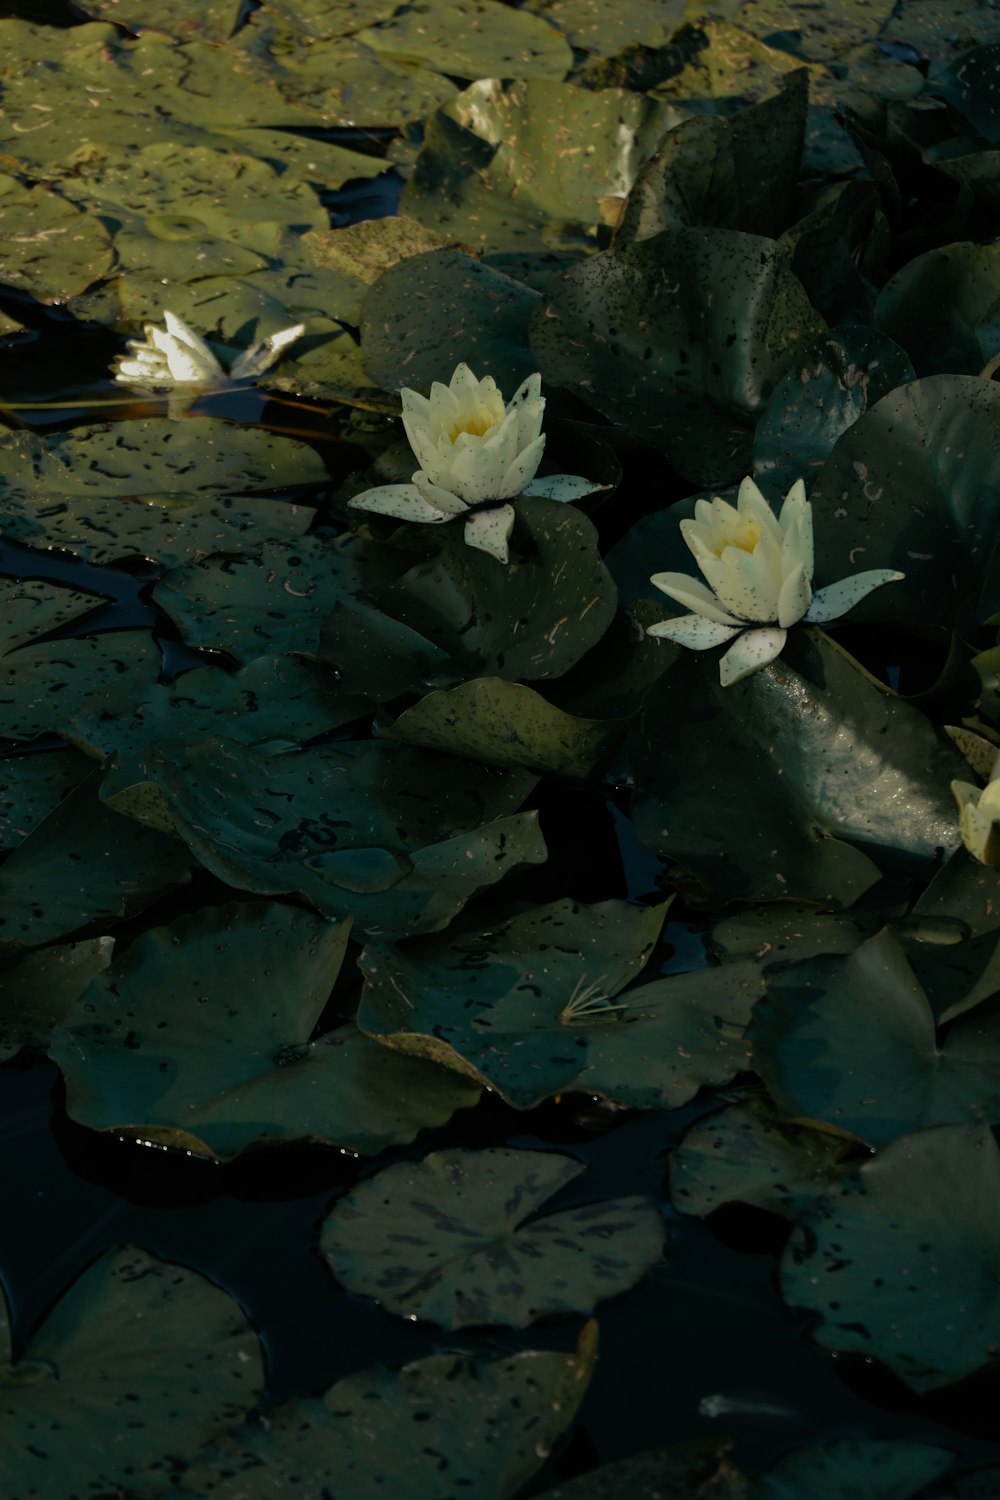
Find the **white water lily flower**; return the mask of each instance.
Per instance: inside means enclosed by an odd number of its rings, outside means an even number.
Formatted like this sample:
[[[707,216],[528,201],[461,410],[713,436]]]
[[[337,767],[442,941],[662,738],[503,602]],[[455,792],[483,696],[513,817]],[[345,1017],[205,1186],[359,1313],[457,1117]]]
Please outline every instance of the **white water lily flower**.
[[[647,632],[699,651],[736,638],[719,663],[722,686],[733,684],[776,659],[785,645],[788,628],[798,621],[822,623],[835,619],[880,585],[904,578],[904,573],[886,569],[864,571],[813,592],[811,584],[814,565],[812,514],[802,479],[793,483],[777,517],[753,480],[748,477],[741,482],[735,507],[719,498],[696,501],[695,518],[680,521],[680,530],[710,588],[686,574],[666,572],[653,575],[650,582],[693,613],[652,625]]]
[[[969,853],[980,863],[995,868],[1000,867],[1000,780],[1000,754],[994,761],[990,780],[984,788],[968,783],[953,780],[950,785],[959,809],[959,821],[962,840]]]
[[[465,543],[507,563],[507,544],[514,522],[514,508],[506,502],[524,494],[569,502],[603,487],[579,476],[559,475],[535,479],[546,440],[541,430],[545,399],[540,395],[541,374],[530,375],[506,406],[492,376],[478,380],[466,364],[459,363],[448,386],[434,381],[428,399],[408,387],[401,390],[404,430],[420,466],[409,483],[378,486],[355,496],[348,505],[412,522],[438,524],[463,516]]]
[[[192,395],[229,388],[238,383],[254,380],[274,363],[283,351],[304,332],[304,324],[296,324],[268,336],[237,356],[227,371],[204,340],[177,315],[166,309],[164,313],[165,329],[149,323],[144,326],[142,339],[128,340],[128,354],[120,356],[113,367],[115,381],[154,394],[185,391]]]

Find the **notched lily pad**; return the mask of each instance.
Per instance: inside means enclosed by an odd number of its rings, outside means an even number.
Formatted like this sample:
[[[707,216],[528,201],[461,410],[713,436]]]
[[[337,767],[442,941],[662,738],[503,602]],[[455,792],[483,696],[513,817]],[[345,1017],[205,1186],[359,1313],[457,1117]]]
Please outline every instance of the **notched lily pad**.
[[[590,1312],[596,1302],[630,1289],[660,1258],[666,1233],[661,1214],[639,1197],[594,1202],[536,1217],[543,1204],[582,1172],[582,1165],[570,1157],[513,1149],[468,1150],[457,1148],[431,1154],[418,1163],[399,1163],[366,1180],[337,1202],[321,1231],[320,1248],[336,1278],[351,1291],[372,1296],[391,1311],[454,1328],[490,1323],[523,1328],[549,1314]]]

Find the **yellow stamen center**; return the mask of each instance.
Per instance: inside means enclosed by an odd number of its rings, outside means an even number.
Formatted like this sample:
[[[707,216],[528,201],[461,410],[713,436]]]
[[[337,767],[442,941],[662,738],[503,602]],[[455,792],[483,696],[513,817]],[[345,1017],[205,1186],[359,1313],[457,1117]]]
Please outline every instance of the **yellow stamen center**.
[[[726,548],[734,547],[747,553],[753,553],[762,535],[762,528],[760,524],[745,517],[740,517],[735,524],[717,528],[711,540],[711,549],[716,557],[721,557]]]
[[[450,441],[453,445],[461,434],[466,433],[472,436],[481,437],[487,433],[495,424],[494,418],[486,411],[481,409],[476,413],[463,417],[449,429],[447,434]]]

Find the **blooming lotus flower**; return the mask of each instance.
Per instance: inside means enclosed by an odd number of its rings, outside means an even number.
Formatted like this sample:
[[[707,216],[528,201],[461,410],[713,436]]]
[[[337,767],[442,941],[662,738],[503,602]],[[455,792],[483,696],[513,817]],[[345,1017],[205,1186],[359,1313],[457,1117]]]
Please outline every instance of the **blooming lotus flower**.
[[[459,363],[448,386],[434,381],[428,399],[408,387],[401,390],[404,430],[420,466],[409,483],[378,486],[353,497],[349,506],[413,522],[438,524],[463,516],[465,542],[507,563],[507,544],[514,522],[514,507],[506,502],[520,495],[540,496],[562,501],[574,500],[603,487],[578,476],[560,475],[534,479],[546,441],[541,429],[545,400],[540,394],[540,373],[529,376],[506,406],[493,378],[477,379],[466,364]]]
[[[296,324],[268,336],[237,356],[227,372],[208,345],[177,315],[166,309],[164,315],[165,329],[149,323],[143,327],[144,338],[128,340],[129,355],[120,356],[113,367],[115,381],[151,393],[186,391],[193,395],[207,391],[227,389],[238,383],[254,380],[274,363],[286,347],[300,337],[304,330],[304,324]]]
[[[1000,866],[1000,754],[994,762],[990,780],[985,788],[959,781],[952,781],[951,790],[958,804],[960,830],[964,845],[977,861],[993,868]]]
[[[903,579],[904,573],[885,569],[864,571],[813,592],[811,582],[814,565],[812,515],[802,479],[794,482],[777,517],[751,477],[742,480],[735,507],[719,498],[696,501],[695,518],[680,521],[680,530],[710,588],[686,574],[665,572],[651,576],[651,583],[694,612],[649,626],[647,634],[663,637],[698,651],[737,638],[720,660],[721,685],[729,686],[776,659],[785,645],[788,628],[799,620],[821,624],[836,618],[882,584]]]

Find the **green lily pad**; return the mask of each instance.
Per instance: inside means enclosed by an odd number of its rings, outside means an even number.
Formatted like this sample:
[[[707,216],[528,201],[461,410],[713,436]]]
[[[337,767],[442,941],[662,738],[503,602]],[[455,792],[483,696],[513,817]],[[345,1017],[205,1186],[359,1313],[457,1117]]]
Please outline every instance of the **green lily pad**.
[[[873,40],[881,27],[895,12],[895,0],[844,0],[832,14],[820,15],[797,0],[743,0],[732,12],[732,19],[762,37],[783,33],[793,33],[794,41],[790,49],[801,56],[826,60],[848,54],[862,43]]]
[[[143,911],[157,896],[188,881],[191,859],[182,843],[110,811],[98,798],[95,779],[89,778],[74,789],[7,858],[0,870],[0,953],[53,942],[93,922],[107,923]]]
[[[195,1455],[204,1444],[249,1414],[264,1390],[263,1348],[235,1300],[194,1271],[160,1261],[143,1250],[129,1247],[107,1252],[61,1298],[29,1343],[23,1358],[11,1364],[5,1349],[0,1377],[5,1428],[4,1489],[9,1495],[45,1495],[47,1500],[76,1500],[83,1492],[107,1494],[138,1486],[146,1496],[163,1495],[169,1484],[170,1459]]]
[[[861,1353],[884,1362],[917,1393],[935,1390],[992,1363],[994,1347],[1000,1342],[1000,1298],[995,1269],[1000,1253],[1000,1155],[989,1131],[951,1125],[920,1131],[892,1143],[802,1218],[789,1243],[781,1268],[781,1294],[790,1305],[813,1313],[820,1319],[812,1334],[824,1347]]]
[[[496,77],[478,79],[426,122],[423,147],[401,197],[401,209],[429,227],[479,249],[533,254],[563,248],[581,254],[597,247],[599,228],[616,223],[641,161],[648,157],[680,115],[667,105],[629,91],[613,89],[596,92],[547,79],[530,79],[504,87]]]
[[[798,359],[802,347],[825,330],[789,267],[788,256],[772,241],[730,230],[678,229],[591,258],[550,282],[532,322],[532,348],[544,381],[563,387],[667,456],[677,472],[702,484],[730,483],[748,471],[754,424],[777,384]]]
[[[845,1172],[842,1163],[853,1147],[835,1134],[779,1123],[766,1100],[753,1099],[729,1106],[692,1126],[670,1156],[671,1197],[675,1207],[685,1213],[704,1216],[734,1201],[748,1204],[791,1218],[829,1190],[830,1184]]]
[[[480,378],[490,374],[508,398],[535,369],[528,346],[528,326],[539,297],[535,291],[455,249],[439,249],[409,257],[380,275],[363,303],[361,329],[366,372],[376,385],[391,390],[426,387],[464,360]]]
[[[854,180],[825,184],[814,197],[808,212],[785,231],[780,240],[792,249],[792,269],[802,283],[814,307],[831,323],[860,319],[863,324],[869,323],[877,286],[883,281],[892,232],[881,208],[879,190],[874,182]],[[865,340],[860,327],[842,331],[853,341]],[[895,380],[893,384],[912,378],[912,374]],[[880,395],[892,387],[887,384]]]
[[[914,377],[907,355],[893,341],[858,324],[841,331],[833,331],[802,349],[799,362],[778,383],[757,426],[753,444],[753,468],[758,480],[786,490],[800,477],[809,485],[813,475],[823,464],[839,438],[877,401]]]
[[[560,78],[572,68],[572,49],[559,30],[531,12],[512,9],[493,0],[424,0],[418,11],[402,7],[388,18],[354,34],[357,41],[371,47],[377,55],[405,62],[415,61],[460,78]]]
[[[959,842],[948,782],[961,774],[957,752],[937,736],[924,715],[879,686],[819,631],[797,630],[778,662],[727,688],[720,687],[716,660],[692,652],[658,682],[631,742],[630,755],[636,782],[632,817],[640,843],[690,868],[718,900],[795,898],[847,906],[877,879],[876,858],[906,857],[929,862]]]
[[[68,720],[89,698],[111,684],[128,699],[152,689],[161,667],[161,653],[151,634],[145,630],[113,631],[71,639],[62,638],[24,646],[3,658],[0,667],[0,735],[15,739],[28,739],[40,733],[61,732]]]
[[[88,614],[105,601],[103,596],[55,585],[46,580],[2,578],[0,582],[0,651],[6,656],[52,632],[58,631]]]
[[[114,943],[111,937],[101,937],[70,944],[51,946],[32,951],[3,971],[2,979],[3,1005],[0,1014],[0,1061],[15,1055],[24,1047],[48,1048],[53,1030],[61,1025],[93,978],[106,969],[111,960]]]
[[[496,678],[478,678],[450,690],[431,693],[380,730],[384,736],[428,749],[438,749],[493,765],[512,766],[579,780],[586,780],[609,756],[616,740],[621,736],[626,721],[605,721],[575,717],[552,705],[530,687]]]
[[[628,45],[640,44],[647,47],[658,47],[667,42],[683,18],[685,0],[629,0],[611,9],[600,0],[531,0],[528,8],[561,29],[575,48],[598,57],[611,57]]]
[[[808,94],[805,70],[786,76],[780,94],[725,117],[705,115],[690,119],[669,132],[657,152],[644,163],[631,190],[616,240],[616,247],[646,239],[668,229],[708,225],[776,237],[791,220],[804,135]]]
[[[541,1152],[498,1148],[476,1152],[457,1148],[387,1167],[340,1198],[321,1228],[320,1249],[335,1277],[350,1291],[375,1298],[391,1312],[434,1322],[451,1329],[489,1323],[522,1328],[549,1314],[590,1312],[597,1302],[630,1289],[661,1257],[666,1233],[661,1213],[640,1197],[606,1200],[537,1217],[543,1205],[584,1170],[576,1159]]]
[[[815,906],[785,902],[758,905],[725,918],[711,929],[711,950],[725,962],[734,958],[754,957],[766,973],[781,971],[793,963],[822,954],[849,954],[883,925],[880,914],[855,907],[841,911],[819,911]]]
[[[487,1500],[510,1500],[534,1476],[571,1425],[588,1386],[596,1355],[596,1324],[587,1323],[575,1351],[561,1353],[530,1350],[493,1361],[462,1354],[439,1354],[405,1365],[401,1370],[367,1369],[341,1380],[318,1399],[293,1401],[269,1410],[267,1420],[213,1446],[199,1462],[190,1466],[172,1500],[271,1500],[275,1475],[294,1473],[312,1494],[334,1485],[338,1500],[376,1500],[391,1495],[419,1494],[422,1500],[451,1500],[459,1492]]]
[[[997,507],[1000,489],[1000,384],[959,375],[940,375],[913,382],[886,395],[843,434],[834,447],[811,494],[816,530],[816,554],[822,560],[823,582],[857,570],[890,567],[905,571],[905,580],[871,594],[858,608],[856,618],[874,621],[920,620],[922,626],[951,626],[959,601],[979,592],[995,545]],[[991,592],[981,605],[985,612],[1000,607]]]
[[[783,1457],[754,1484],[753,1500],[799,1500],[805,1493],[813,1500],[914,1500],[955,1464],[955,1452],[945,1448],[904,1441],[843,1438],[826,1444],[794,1450]]]
[[[1000,1121],[1000,1014],[995,1007],[981,1008],[953,1024],[943,1045],[936,1045],[934,1014],[897,938],[884,929],[847,956],[823,956],[798,963],[768,980],[766,997],[757,1004],[749,1032],[755,1070],[761,1075],[782,1117],[795,1120],[819,1120],[879,1147],[924,1126]]]
[[[617,1500],[626,1495],[632,1500],[684,1500],[693,1495],[710,1494],[714,1500],[750,1500],[749,1481],[729,1462],[730,1440],[711,1437],[699,1437],[669,1447],[654,1449],[611,1463],[545,1490],[538,1500]]]
[[[882,289],[875,311],[877,326],[905,347],[919,376],[952,373],[976,376],[1000,348],[1000,249],[994,246],[961,242],[928,252],[908,261]],[[924,314],[929,306],[936,310],[933,319]]]
[[[952,854],[920,896],[913,909],[914,917],[935,921],[956,922],[969,937],[997,934],[1000,929],[1000,872],[980,864],[961,846]]]
[[[114,257],[110,237],[102,222],[41,185],[28,189],[11,176],[0,175],[0,249],[3,282],[43,303],[64,302],[110,272]]]
[[[1000,40],[1000,18],[986,0],[903,0],[888,23],[884,25],[882,34],[887,39],[910,46],[922,57],[933,60],[951,60],[979,45]]]
[[[362,740],[272,756],[221,738],[147,754],[143,765],[130,766],[105,782],[104,795],[124,811],[156,787],[179,834],[206,868],[230,885],[260,894],[301,893],[326,916],[353,917],[363,929],[396,934],[434,931],[446,925],[477,890],[493,884],[519,863],[539,863],[547,856],[534,813],[514,813],[536,781],[526,773],[483,768],[458,758]]]
[[[563,900],[487,928],[391,948],[382,945],[365,947],[359,962],[366,978],[357,1024],[390,1047],[442,1062],[492,1087],[516,1108],[529,1108],[558,1093],[576,1089],[640,1108],[673,1108],[689,1100],[703,1083],[726,1081],[747,1065],[749,1050],[740,1038],[761,987],[751,963],[672,976],[621,993],[645,962],[663,918],[663,908],[635,908],[613,901],[589,907]]]
[[[242,9],[241,0],[81,0],[75,8],[96,20],[105,20],[129,27],[140,27],[145,31],[160,31],[179,41],[190,40],[223,43],[233,34],[240,20]]]
[[[125,689],[115,679],[91,695],[59,726],[66,738],[101,760],[116,754],[124,758],[146,749],[175,742],[189,743],[221,733],[246,745],[263,745],[273,742],[300,742],[341,727],[365,713],[366,701],[343,693],[328,672],[315,663],[296,657],[265,656],[255,659],[234,675],[213,667],[196,668],[181,675],[168,685],[151,681]]]
[[[392,1058],[349,1026],[310,1039],[344,958],[350,923],[328,923],[299,908],[261,902],[212,908],[142,935],[87,991],[52,1042],[51,1054],[66,1078],[68,1113],[82,1124],[226,1160],[247,1148],[292,1141],[320,1141],[365,1154],[408,1142],[425,1126],[443,1124],[458,1108],[475,1103],[479,1091],[467,1082],[415,1059]]]
[[[392,15],[396,8],[394,0],[266,0],[265,10],[305,33],[309,37],[320,40],[353,33],[360,28]]]
[[[64,749],[4,756],[0,761],[0,849],[11,850],[23,840],[42,819],[55,809],[67,794],[93,771],[92,760],[74,750]]]

